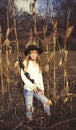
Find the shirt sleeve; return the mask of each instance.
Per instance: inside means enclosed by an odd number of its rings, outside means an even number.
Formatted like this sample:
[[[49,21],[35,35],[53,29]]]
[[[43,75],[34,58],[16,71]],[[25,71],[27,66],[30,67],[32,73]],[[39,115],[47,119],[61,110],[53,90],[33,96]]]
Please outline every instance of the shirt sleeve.
[[[24,71],[25,70],[21,69],[21,78],[24,83],[25,84],[30,88],[33,90],[34,89],[36,85],[34,84],[28,79],[27,78],[24,73]]]

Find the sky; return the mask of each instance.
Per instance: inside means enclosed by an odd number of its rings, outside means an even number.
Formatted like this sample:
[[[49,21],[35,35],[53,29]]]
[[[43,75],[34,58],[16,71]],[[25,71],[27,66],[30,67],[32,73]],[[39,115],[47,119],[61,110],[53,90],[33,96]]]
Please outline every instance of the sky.
[[[32,0],[16,0],[15,3],[16,7],[17,5],[18,11],[23,10],[21,11],[26,11],[30,13],[31,13],[30,8],[30,2],[34,1]],[[37,9],[40,10],[40,9],[43,10],[46,6],[46,0],[37,0],[36,5]],[[48,0],[51,1],[53,0]]]

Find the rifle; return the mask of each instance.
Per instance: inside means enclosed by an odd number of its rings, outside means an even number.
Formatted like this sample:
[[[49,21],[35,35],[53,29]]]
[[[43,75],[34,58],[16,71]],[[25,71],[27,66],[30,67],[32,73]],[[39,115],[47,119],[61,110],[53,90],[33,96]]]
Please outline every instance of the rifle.
[[[24,65],[21,57],[19,56],[18,58],[20,69],[22,68],[24,71]],[[34,84],[37,86],[33,78],[32,80],[30,77],[30,74],[27,72],[25,72],[25,75],[27,78],[28,79]],[[42,93],[42,90],[38,87],[36,87],[37,91],[40,92],[41,91]]]
[[[33,81],[35,80],[30,78],[30,74],[27,72],[25,72],[25,76],[34,84],[37,86],[35,82]],[[36,87],[37,91],[40,92],[41,91],[42,93],[42,90],[38,87]]]
[[[18,58],[20,69],[22,68],[24,71],[24,66],[22,58],[19,56]]]

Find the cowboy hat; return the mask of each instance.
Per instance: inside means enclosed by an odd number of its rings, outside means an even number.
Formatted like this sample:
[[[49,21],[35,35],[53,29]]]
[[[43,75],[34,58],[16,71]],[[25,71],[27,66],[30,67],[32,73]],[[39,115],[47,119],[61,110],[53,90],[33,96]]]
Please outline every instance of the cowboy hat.
[[[35,45],[30,45],[25,49],[24,54],[27,56],[29,54],[30,50],[37,50],[39,54],[42,54],[43,50],[39,47],[38,47]]]

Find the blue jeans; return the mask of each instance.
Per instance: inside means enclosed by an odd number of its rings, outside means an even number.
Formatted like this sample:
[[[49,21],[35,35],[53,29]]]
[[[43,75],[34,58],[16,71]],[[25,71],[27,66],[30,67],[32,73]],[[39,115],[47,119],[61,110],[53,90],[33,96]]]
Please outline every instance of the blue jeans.
[[[40,92],[36,93],[32,92],[34,91],[29,91],[25,89],[24,90],[25,103],[26,107],[26,114],[27,118],[31,117],[34,110],[33,105],[33,97],[34,97],[38,100],[43,104],[44,110],[45,113],[50,112],[50,106],[49,105],[45,105],[48,100],[46,96]]]

